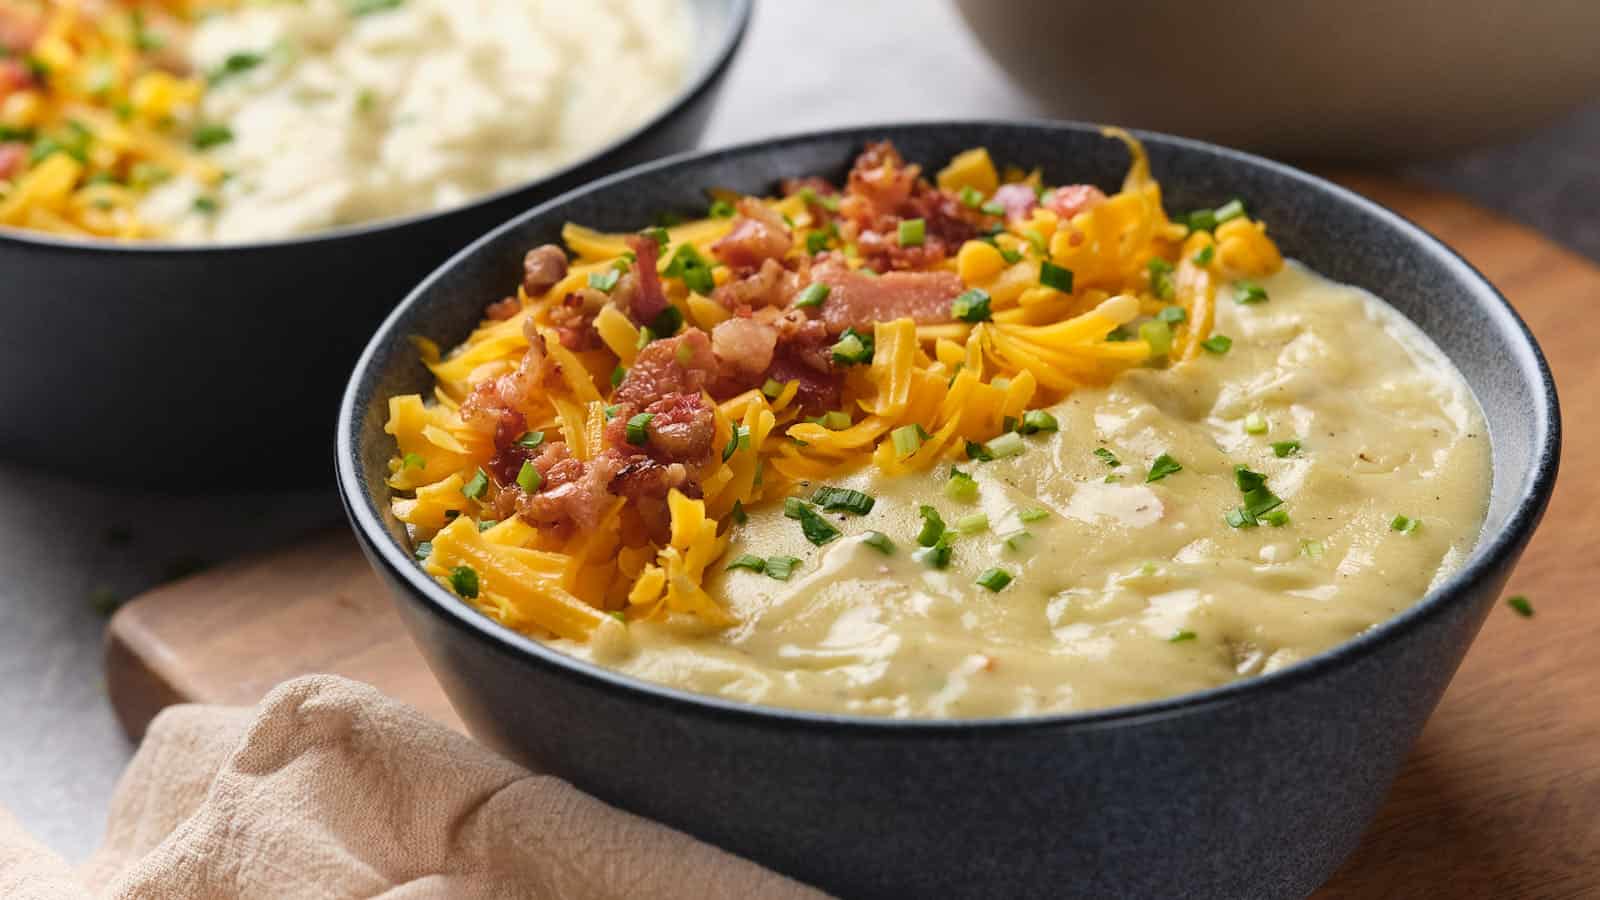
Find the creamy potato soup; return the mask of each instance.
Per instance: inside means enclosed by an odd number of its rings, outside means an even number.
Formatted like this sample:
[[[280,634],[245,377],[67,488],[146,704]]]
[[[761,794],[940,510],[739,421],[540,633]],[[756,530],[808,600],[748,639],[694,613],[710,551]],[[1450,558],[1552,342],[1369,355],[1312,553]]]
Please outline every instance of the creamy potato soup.
[[[981,146],[955,155],[931,180],[889,142],[867,143],[840,185],[816,176],[781,181],[782,198],[715,192],[705,216],[613,235],[567,223],[560,243],[529,248],[517,293],[489,303],[479,327],[449,353],[422,346],[435,391],[389,398],[391,512],[409,528],[419,566],[445,589],[502,625],[642,679],[749,703],[885,717],[965,718],[1023,716],[1140,703],[1275,671],[1345,641],[1413,604],[1468,556],[1482,526],[1491,480],[1485,424],[1465,383],[1421,333],[1379,299],[1288,262],[1241,197],[1211,209],[1168,211],[1141,145],[1124,131],[1105,130],[1127,147],[1132,164],[1120,190],[1045,182],[1043,173],[997,164]]]
[[[717,574],[707,588],[725,599],[738,625],[723,631],[642,621],[591,643],[559,642],[561,649],[650,681],[749,702],[822,711],[904,717],[1018,716],[1129,704],[1207,688],[1280,668],[1340,644],[1405,609],[1462,562],[1477,540],[1490,487],[1489,444],[1481,413],[1462,379],[1419,331],[1376,298],[1292,264],[1262,283],[1272,301],[1254,305],[1220,304],[1216,331],[1232,336],[1232,348],[1168,368],[1130,370],[1104,389],[1079,390],[1051,409],[1061,430],[1018,457],[962,467],[978,482],[977,500],[963,504],[945,496],[949,468],[892,480],[868,471],[837,483],[877,497],[869,516],[833,516],[847,536],[822,548],[812,547],[779,507],[752,511],[728,555],[796,556],[805,575],[783,583],[743,569]],[[981,513],[988,528],[955,539],[949,568],[934,569],[915,558],[916,542],[898,536],[889,555],[863,541],[865,532],[916,535],[921,504],[933,504],[948,525]],[[1235,465],[1264,473],[1288,517],[1284,525],[1231,528],[1225,517],[1241,503]],[[1006,589],[992,593],[974,580],[997,563],[1015,575]],[[1164,453],[1183,469],[1150,482],[1151,464]]]

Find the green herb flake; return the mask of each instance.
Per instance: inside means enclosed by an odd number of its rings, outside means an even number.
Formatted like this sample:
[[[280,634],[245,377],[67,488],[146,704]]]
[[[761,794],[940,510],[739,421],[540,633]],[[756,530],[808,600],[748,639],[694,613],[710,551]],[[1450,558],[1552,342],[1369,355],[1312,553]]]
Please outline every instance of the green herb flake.
[[[683,243],[673,253],[666,268],[662,272],[663,276],[681,279],[689,289],[702,295],[708,296],[714,291],[715,283],[711,270],[711,263],[704,258],[691,243]]]
[[[1039,281],[1041,285],[1069,294],[1073,292],[1074,276],[1072,271],[1045,259],[1040,265]]]
[[[479,594],[479,577],[475,570],[468,566],[456,566],[449,571],[449,580],[452,590],[459,596],[465,599],[475,599]]]
[[[1391,521],[1390,526],[1391,530],[1407,535],[1414,534],[1421,526],[1421,520],[1409,517],[1405,515],[1396,515]]]
[[[1506,599],[1506,604],[1521,617],[1528,618],[1533,617],[1535,613],[1532,605],[1526,596],[1522,595],[1514,595]]]
[[[586,279],[589,287],[607,294],[611,293],[619,282],[622,272],[617,267],[610,267],[600,272],[591,272]]]
[[[1146,483],[1153,483],[1183,470],[1182,464],[1168,454],[1162,452],[1152,463],[1145,479]]]
[[[958,518],[954,524],[954,530],[962,534],[975,534],[987,531],[990,526],[988,516],[982,511]]]
[[[524,492],[531,493],[536,492],[542,484],[543,479],[541,474],[531,461],[524,461],[516,478],[516,483]]]
[[[832,358],[837,365],[869,364],[872,360],[874,351],[874,342],[871,335],[861,333],[851,327],[845,329],[840,338],[831,348]]]
[[[1114,468],[1120,467],[1121,463],[1120,459],[1110,450],[1104,447],[1094,449],[1093,454],[1109,467]]]
[[[1059,423],[1053,415],[1042,409],[1025,411],[1019,429],[1021,434],[1030,435],[1042,432],[1059,432]]]
[[[812,498],[812,502],[826,511],[834,512],[843,511],[858,515],[868,515],[875,505],[875,498],[865,493],[855,490],[826,486],[822,486],[817,489]]]
[[[1050,514],[1049,511],[1041,507],[1029,507],[1019,511],[1018,516],[1020,520],[1025,523],[1029,523],[1049,518]]]
[[[1270,447],[1277,458],[1285,458],[1297,455],[1301,452],[1302,446],[1299,440],[1288,440],[1270,443]]]
[[[1209,353],[1216,355],[1222,355],[1227,353],[1231,349],[1233,342],[1231,338],[1225,335],[1217,334],[1201,342],[1201,347]]]
[[[934,507],[922,504],[919,508],[919,514],[923,522],[916,539],[919,544],[924,547],[932,547],[943,537],[946,531],[946,526],[941,516]]]
[[[1257,283],[1250,281],[1240,281],[1235,283],[1235,302],[1242,305],[1250,305],[1266,302],[1270,299],[1265,289]]]
[[[976,584],[993,592],[1000,592],[1014,580],[1012,575],[1003,569],[996,567],[985,570],[976,580]]]
[[[970,475],[958,468],[952,468],[950,476],[944,487],[944,493],[947,498],[959,502],[971,502],[977,499],[979,492],[979,487],[976,481]]]
[[[951,305],[951,313],[954,318],[971,323],[990,321],[992,317],[990,295],[982,289],[972,288],[955,297]]]
[[[403,458],[403,468],[410,469],[408,468],[426,469],[426,459],[420,454],[414,453],[406,453]]]
[[[1203,267],[1210,265],[1214,258],[1215,252],[1215,245],[1208,244],[1194,254],[1192,261],[1195,265]]]
[[[806,287],[797,297],[793,304],[794,308],[803,308],[820,307],[829,296],[830,286],[821,282],[814,282]]]
[[[431,542],[427,541],[423,541],[416,544],[414,548],[414,555],[417,560],[425,560],[433,553],[433,547]]]
[[[1195,640],[1197,636],[1195,632],[1188,630],[1180,630],[1167,639],[1169,643],[1181,643]]]
[[[925,220],[920,218],[902,220],[898,225],[897,234],[898,242],[901,247],[918,247],[923,245],[925,238]]]
[[[485,493],[488,483],[488,477],[480,466],[470,481],[461,488],[461,493],[470,499],[479,500]]]
[[[882,532],[876,531],[867,531],[861,540],[864,544],[873,548],[884,555],[892,555],[896,549],[892,540]]]
[[[646,444],[649,436],[648,431],[649,426],[654,417],[652,413],[637,413],[627,421],[625,428],[625,434],[627,442],[636,446],[642,446]]]
[[[738,569],[745,569],[760,574],[766,572],[767,560],[751,554],[742,554],[726,564],[725,571],[732,571]]]
[[[1140,324],[1138,331],[1139,337],[1149,345],[1151,356],[1156,357],[1166,356],[1171,350],[1173,337],[1170,324],[1160,319],[1153,319]]]
[[[1160,299],[1171,301],[1176,295],[1176,290],[1173,278],[1173,267],[1171,263],[1164,259],[1157,257],[1148,261],[1147,266],[1152,293]]]
[[[788,581],[794,570],[801,562],[798,558],[790,556],[773,556],[767,558],[765,562],[765,573],[770,577],[780,581]]]
[[[721,219],[732,218],[735,214],[735,210],[731,203],[723,200],[716,200],[709,205],[708,212],[708,217]]]
[[[1161,321],[1173,326],[1184,323],[1187,319],[1187,312],[1183,307],[1174,305],[1165,307],[1157,314],[1156,318]]]
[[[519,446],[530,449],[537,448],[543,443],[545,436],[544,431],[527,431],[514,442]]]

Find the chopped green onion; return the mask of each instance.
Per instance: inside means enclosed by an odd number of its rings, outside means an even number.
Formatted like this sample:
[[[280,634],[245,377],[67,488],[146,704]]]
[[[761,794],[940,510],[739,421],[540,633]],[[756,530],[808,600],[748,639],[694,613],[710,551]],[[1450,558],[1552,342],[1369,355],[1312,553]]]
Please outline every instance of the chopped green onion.
[[[627,422],[625,428],[625,434],[627,442],[636,446],[642,446],[648,442],[648,427],[655,415],[650,413],[640,413],[631,417]]]
[[[1037,252],[1042,255],[1047,252],[1047,244],[1043,234],[1037,227],[1030,227],[1022,230],[1022,235]]]
[[[958,193],[958,199],[964,206],[975,209],[980,207],[984,200],[984,194],[969,186],[963,186]]]
[[[1514,595],[1506,599],[1506,604],[1519,615],[1525,618],[1530,618],[1534,616],[1534,609],[1525,595]]]
[[[1183,465],[1167,453],[1161,453],[1152,463],[1146,478],[1146,483],[1156,482],[1183,470]]]
[[[1006,458],[1019,455],[1025,451],[1025,445],[1020,435],[1013,431],[1008,431],[988,442],[986,446],[990,454],[996,459]]]
[[[613,388],[618,387],[626,377],[627,373],[627,369],[623,365],[619,365],[613,368],[610,378],[610,383]]]
[[[1402,515],[1396,515],[1390,524],[1391,530],[1408,535],[1415,533],[1421,526],[1421,520]]]
[[[236,52],[227,56],[221,65],[213,69],[208,75],[208,80],[214,85],[231,77],[248,71],[255,68],[264,62],[266,58],[263,54],[251,52]],[[370,4],[371,0],[364,0]]]
[[[924,547],[933,547],[945,533],[947,527],[938,512],[934,507],[922,504],[919,508],[919,515],[924,522],[917,536],[917,542]]]
[[[973,534],[989,530],[989,519],[985,513],[979,512],[960,517],[955,523],[955,530],[963,534]]]
[[[1013,576],[1004,570],[996,567],[984,571],[976,580],[977,584],[993,592],[999,592],[1013,581]]]
[[[1114,473],[1105,476],[1102,482],[1108,484],[1121,482],[1123,480],[1122,475]]]
[[[426,460],[422,455],[415,453],[406,453],[403,458],[403,468],[411,468],[426,469]]]
[[[1269,297],[1265,289],[1255,282],[1247,281],[1240,281],[1235,283],[1235,303],[1247,305],[1260,303],[1268,301]]]
[[[680,278],[690,290],[703,295],[709,295],[714,291],[715,283],[711,271],[711,265],[691,243],[683,243],[674,252],[667,267],[661,273],[667,277]]]
[[[480,533],[487,531],[499,524],[499,520],[488,519],[478,520],[477,526]]]
[[[736,499],[730,511],[730,515],[736,524],[742,525],[748,523],[748,514],[743,510],[742,501]]]
[[[668,337],[675,335],[683,324],[684,316],[682,312],[678,307],[669,305],[649,324],[651,329],[657,336]],[[684,344],[680,349],[680,357],[684,352],[688,345]],[[688,360],[680,359],[680,364],[686,364]],[[692,349],[688,353],[692,356]]]
[[[520,436],[515,442],[518,445],[530,449],[538,447],[543,443],[545,436],[544,432],[540,431],[529,431]]]
[[[617,415],[621,408],[621,404],[612,404],[604,407],[603,411],[605,419],[609,421]]]
[[[1000,253],[1004,262],[1009,265],[1015,264],[1023,258],[1023,254],[1015,250],[1004,247],[998,247]]]
[[[516,479],[517,485],[525,492],[532,493],[538,490],[542,483],[542,476],[538,470],[531,461],[524,461]]]
[[[867,531],[863,537],[862,542],[885,555],[892,555],[895,549],[893,541],[886,535],[878,531]]]
[[[850,428],[853,424],[849,413],[841,410],[834,410],[809,420],[830,430],[839,431]]]
[[[1204,267],[1208,265],[1213,261],[1215,253],[1215,246],[1211,244],[1207,244],[1193,255],[1192,260],[1195,265]]]
[[[1165,307],[1157,314],[1156,318],[1170,325],[1176,325],[1184,323],[1187,319],[1187,312],[1183,307],[1174,305]]]
[[[951,312],[953,317],[960,320],[973,323],[988,321],[992,319],[989,294],[982,289],[972,288],[959,295],[952,301]]]
[[[1262,415],[1257,412],[1252,412],[1245,417],[1243,424],[1243,428],[1246,433],[1256,435],[1267,433],[1269,426],[1268,421]]]
[[[416,544],[414,548],[414,556],[419,561],[427,559],[433,553],[433,546],[431,542],[427,541],[423,541]]]
[[[1159,257],[1148,260],[1147,267],[1152,291],[1159,299],[1170,300],[1174,298],[1176,292],[1174,282],[1172,277],[1173,267],[1171,263]]]
[[[812,543],[821,546],[840,536],[841,532],[804,501],[794,497],[790,497],[785,499],[784,516],[800,521],[804,536]]]
[[[636,343],[636,349],[642,349],[657,339],[657,335],[650,327],[646,326],[639,329],[639,334]]]
[[[234,136],[230,128],[224,125],[216,124],[205,124],[196,127],[191,136],[191,143],[198,149],[203,150],[233,141]]]
[[[805,242],[806,249],[808,254],[813,256],[826,250],[830,236],[827,232],[813,230],[806,235]]]
[[[1325,549],[1322,541],[1302,539],[1299,544],[1299,554],[1309,559],[1319,559],[1324,555]]]
[[[600,272],[592,272],[588,275],[587,283],[590,288],[609,294],[619,282],[622,272],[614,267],[610,267]]]
[[[726,571],[732,571],[738,569],[745,569],[760,574],[766,571],[767,561],[760,557],[750,554],[742,554],[727,564]]]
[[[913,247],[920,246],[924,243],[925,235],[925,220],[920,218],[903,220],[898,225],[897,237],[899,245],[903,247]]]
[[[1233,342],[1231,338],[1225,335],[1217,334],[1201,342],[1201,347],[1208,352],[1217,355],[1221,355],[1227,353],[1231,348]]]
[[[800,563],[800,559],[790,556],[771,556],[765,562],[765,571],[768,576],[781,581],[788,581],[793,571]]]
[[[1072,293],[1074,282],[1074,275],[1071,270],[1053,263],[1048,260],[1041,261],[1039,280],[1041,285],[1066,293]]]
[[[871,512],[875,504],[875,500],[871,495],[855,490],[824,486],[818,488],[812,498],[812,502],[826,511],[844,511],[859,515],[865,515]]]
[[[1001,216],[1005,215],[1007,211],[1005,206],[999,202],[990,201],[979,207],[980,211],[988,215],[995,216]]]
[[[814,188],[807,186],[802,188],[795,193],[807,204],[820,206],[830,211],[838,211],[840,201],[837,197],[818,194]]]
[[[1022,434],[1029,435],[1041,432],[1055,432],[1059,430],[1059,424],[1053,415],[1042,409],[1025,411],[1019,430]]]
[[[820,307],[829,295],[830,291],[829,285],[821,282],[814,282],[805,288],[799,295],[792,305],[796,308]]]
[[[1225,514],[1225,522],[1230,526],[1237,529],[1255,527],[1258,523],[1257,518],[1242,507],[1237,507]]]
[[[734,216],[735,212],[734,207],[726,201],[722,200],[716,200],[711,203],[708,209],[708,216],[712,218],[730,218]]]
[[[1123,326],[1117,326],[1107,333],[1105,337],[1105,341],[1110,342],[1124,342],[1128,341],[1132,338],[1132,334]]]
[[[468,498],[476,500],[482,497],[488,485],[488,478],[483,469],[479,467],[470,481],[461,488],[461,493]]]
[[[1115,468],[1121,465],[1120,459],[1111,451],[1107,448],[1103,447],[1098,447],[1093,452],[1094,455],[1105,463],[1108,467]]]
[[[890,436],[897,458],[903,459],[912,455],[921,447],[923,430],[919,426],[913,425],[898,427],[892,431]]]
[[[1273,442],[1270,446],[1276,457],[1280,458],[1284,458],[1299,454],[1301,447],[1301,443],[1297,440],[1289,440],[1285,441]]]
[[[964,445],[965,456],[969,459],[981,462],[993,461],[994,456],[984,444],[968,441]]]
[[[1234,511],[1242,515],[1229,514],[1228,523],[1234,527],[1252,527],[1270,512],[1282,505],[1283,501],[1266,486],[1266,476],[1243,465],[1235,465],[1234,472],[1236,485],[1243,495],[1246,504]],[[1280,525],[1287,522],[1287,513],[1281,522],[1274,522],[1270,524]],[[1235,524],[1235,520],[1239,520],[1240,524]]]
[[[1151,356],[1165,356],[1170,352],[1172,344],[1172,335],[1171,328],[1168,323],[1159,319],[1154,319],[1140,324],[1138,332],[1140,339],[1149,344]]]
[[[219,204],[215,197],[207,196],[197,196],[193,202],[193,207],[196,211],[207,214],[214,214],[219,208]]]
[[[353,17],[361,17],[380,12],[396,9],[402,5],[403,0],[347,0],[348,12]]]
[[[841,365],[862,364],[871,363],[874,351],[874,342],[872,336],[858,332],[852,327],[848,327],[841,335],[840,339],[831,347],[833,362]]]
[[[1028,530],[1019,530],[1004,537],[1004,545],[1010,551],[1016,553],[1024,553],[1030,550],[1036,537]]]
[[[729,440],[722,452],[721,458],[723,462],[729,461],[738,449],[749,446],[749,427],[742,425],[735,425],[732,429]]]
[[[1280,507],[1269,511],[1259,517],[1260,521],[1264,522],[1273,527],[1281,527],[1287,525],[1290,520],[1289,514]]]
[[[1217,208],[1214,213],[1216,224],[1220,225],[1245,214],[1245,209],[1242,200],[1234,198],[1222,206]]]
[[[762,386],[762,393],[769,399],[775,399],[780,396],[785,388],[785,384],[779,382],[774,379],[768,378]]]
[[[950,537],[947,533],[933,544],[913,552],[913,559],[926,564],[936,569],[944,569],[949,565],[952,555]]]
[[[1049,511],[1041,507],[1032,507],[1020,510],[1018,514],[1020,521],[1027,523],[1047,519],[1050,515]]]
[[[979,487],[976,481],[967,473],[957,468],[953,468],[944,489],[945,496],[959,502],[970,502],[976,499],[979,493]]]
[[[1216,226],[1217,222],[1214,210],[1204,209],[1190,212],[1184,218],[1185,222],[1192,231],[1212,231]]]
[[[1195,640],[1197,636],[1195,632],[1188,630],[1180,630],[1167,640],[1171,643],[1180,643]]]
[[[640,230],[640,235],[654,240],[660,248],[665,249],[670,242],[670,235],[665,227],[656,226]]]
[[[459,596],[466,599],[475,599],[479,593],[479,579],[475,570],[467,566],[456,566],[450,570],[449,581],[453,591]]]

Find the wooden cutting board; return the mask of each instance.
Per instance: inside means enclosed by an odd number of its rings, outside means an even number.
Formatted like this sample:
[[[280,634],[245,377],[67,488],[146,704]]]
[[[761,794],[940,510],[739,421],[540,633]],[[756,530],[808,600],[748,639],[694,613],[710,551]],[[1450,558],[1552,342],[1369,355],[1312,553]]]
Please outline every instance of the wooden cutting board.
[[[1588,592],[1600,579],[1594,538],[1600,527],[1600,418],[1591,416],[1600,387],[1600,269],[1525,229],[1450,196],[1372,176],[1348,176],[1339,180],[1403,212],[1459,250],[1506,293],[1538,336],[1551,361],[1566,410],[1566,447],[1559,490],[1509,589],[1529,596],[1538,614],[1526,620],[1499,606],[1490,618],[1357,853],[1318,897],[1576,898],[1600,896],[1600,607]],[[106,676],[114,708],[130,735],[137,737],[162,706],[185,701],[252,705],[277,682],[304,673],[331,672],[368,682],[453,727],[462,728],[348,534],[322,534],[294,548],[215,569],[154,590],[120,609],[110,624],[106,645]]]

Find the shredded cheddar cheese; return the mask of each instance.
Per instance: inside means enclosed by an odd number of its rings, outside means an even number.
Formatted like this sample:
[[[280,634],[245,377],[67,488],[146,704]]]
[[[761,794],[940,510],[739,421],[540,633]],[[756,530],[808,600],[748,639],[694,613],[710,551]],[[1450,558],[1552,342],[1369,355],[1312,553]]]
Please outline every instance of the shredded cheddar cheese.
[[[449,589],[454,568],[469,565],[477,574],[475,595],[462,597],[504,625],[533,634],[584,640],[606,612],[625,619],[692,616],[711,629],[735,624],[725,605],[706,590],[706,573],[721,560],[742,510],[786,500],[800,483],[835,478],[871,466],[887,479],[983,455],[987,443],[1014,431],[1029,411],[1052,405],[1079,387],[1104,384],[1132,366],[1188,364],[1210,334],[1220,282],[1269,274],[1283,263],[1261,223],[1240,216],[1210,231],[1168,218],[1142,146],[1124,131],[1106,130],[1128,146],[1133,162],[1120,191],[1077,208],[1040,202],[1022,216],[999,216],[986,237],[965,241],[927,269],[954,273],[971,296],[954,302],[948,322],[897,318],[872,322],[850,345],[858,364],[840,366],[842,409],[808,417],[797,380],[776,381],[718,399],[702,394],[714,421],[713,453],[698,475],[696,497],[674,487],[667,496],[668,534],[654,540],[628,516],[622,495],[591,511],[592,528],[537,527],[514,517],[495,523],[491,498],[503,491],[537,492],[543,488],[529,461],[518,484],[483,484],[498,440],[485,424],[462,417],[462,404],[485,384],[538,358],[555,373],[535,396],[523,397],[529,441],[561,441],[569,458],[588,465],[604,452],[613,392],[653,335],[650,327],[609,302],[590,319],[597,349],[571,350],[557,334],[551,314],[588,285],[634,265],[627,235],[602,233],[569,223],[562,234],[573,261],[559,282],[538,296],[518,293],[518,310],[499,321],[486,320],[448,355],[419,342],[424,362],[436,378],[435,403],[414,395],[391,398],[387,429],[398,446],[390,465],[394,515],[432,548],[422,565]],[[684,327],[709,330],[736,314],[715,297],[695,291],[674,265],[681,250],[709,261],[737,221],[724,215],[651,230],[663,239],[657,273]],[[859,273],[864,261],[803,192],[763,203],[793,229],[791,259],[827,248]],[[961,153],[938,176],[939,189],[973,207],[1007,184],[1042,190],[1039,173],[1009,172],[1003,184],[985,149]],[[727,268],[712,262],[713,294],[731,279]]]

